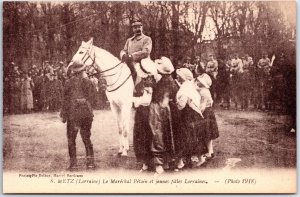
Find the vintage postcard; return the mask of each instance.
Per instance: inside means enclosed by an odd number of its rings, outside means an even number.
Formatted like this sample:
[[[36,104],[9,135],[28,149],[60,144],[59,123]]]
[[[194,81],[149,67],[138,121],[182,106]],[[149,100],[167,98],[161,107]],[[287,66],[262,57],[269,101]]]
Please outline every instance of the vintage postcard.
[[[198,193],[297,193],[296,135],[296,1],[94,1],[4,1],[3,9],[3,193],[139,193]]]

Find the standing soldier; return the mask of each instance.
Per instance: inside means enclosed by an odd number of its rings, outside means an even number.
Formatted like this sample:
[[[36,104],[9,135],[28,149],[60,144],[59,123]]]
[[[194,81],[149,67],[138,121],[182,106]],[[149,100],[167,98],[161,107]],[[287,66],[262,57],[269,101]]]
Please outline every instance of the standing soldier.
[[[247,54],[246,54],[243,60],[243,72],[241,75],[241,98],[241,106],[242,110],[244,110],[248,108],[249,102],[249,97],[250,99],[253,91],[252,85],[253,83],[254,82],[252,76],[253,78],[252,72],[253,74],[253,59]]]
[[[197,70],[199,67],[200,66],[202,70],[205,70],[205,65],[201,60],[200,56],[196,56],[195,58],[194,65],[194,70],[193,75],[194,73],[194,78],[198,77],[197,76]]]
[[[210,54],[209,57],[209,61],[207,63],[206,69],[206,73],[209,75],[212,80],[211,93],[214,101],[216,98],[216,82],[218,71],[218,63],[216,59],[214,59],[214,55],[212,54]]]
[[[86,165],[89,170],[95,168],[93,146],[90,138],[91,136],[91,131],[93,116],[92,104],[94,101],[94,88],[92,83],[86,76],[84,71],[85,67],[84,65],[73,65],[69,68],[74,72],[74,76],[65,83],[64,93],[63,98],[63,104],[62,109],[60,114],[63,123],[67,122],[67,131],[68,145],[70,160],[70,164],[69,169],[71,170],[77,168],[76,147],[76,137],[79,130],[86,149],[87,162]]]
[[[261,110],[262,110],[262,106],[264,103],[266,108],[267,106],[267,96],[265,91],[267,90],[267,86],[270,76],[271,62],[266,52],[264,52],[263,55],[262,59],[260,59],[257,65],[258,71],[258,109]]]
[[[231,80],[231,90],[233,101],[235,103],[235,107],[237,110],[238,106],[238,103],[240,99],[241,87],[240,83],[241,81],[241,75],[243,72],[243,64],[242,60],[238,57],[238,54],[234,54],[234,56],[232,60],[231,61],[231,66],[230,70],[232,75]]]
[[[216,88],[218,93],[217,96],[217,101],[221,102],[220,105],[222,107],[225,109],[229,109],[230,105],[230,69],[224,57],[222,57],[218,60],[219,62],[218,67],[218,71],[217,86]]]
[[[124,48],[120,53],[121,60],[126,63],[129,67],[131,71],[134,81],[135,83],[137,76],[136,71],[137,63],[139,63],[140,65],[141,60],[146,58],[150,58],[150,54],[152,49],[152,39],[149,37],[143,34],[143,26],[141,21],[139,20],[135,20],[131,25],[133,29],[134,36],[128,39],[127,40],[125,44]]]

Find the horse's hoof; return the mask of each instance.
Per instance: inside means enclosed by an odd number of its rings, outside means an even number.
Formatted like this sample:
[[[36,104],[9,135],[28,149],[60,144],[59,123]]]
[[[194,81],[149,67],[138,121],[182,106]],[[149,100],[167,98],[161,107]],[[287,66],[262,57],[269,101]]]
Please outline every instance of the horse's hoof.
[[[127,157],[128,155],[128,151],[124,150],[121,154],[122,157]]]

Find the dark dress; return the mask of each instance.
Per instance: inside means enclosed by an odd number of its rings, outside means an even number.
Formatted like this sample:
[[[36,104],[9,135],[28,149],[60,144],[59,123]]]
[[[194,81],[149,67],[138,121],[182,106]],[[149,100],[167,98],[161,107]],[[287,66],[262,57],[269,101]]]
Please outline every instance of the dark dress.
[[[149,106],[140,106],[136,108],[133,131],[133,143],[135,155],[138,162],[147,163],[149,163],[152,158],[152,154],[151,150],[152,140],[153,135],[149,124]],[[136,85],[136,87],[134,95],[135,97],[139,97],[143,95],[144,88],[147,87],[154,87],[155,83],[154,79],[148,79],[150,78],[146,79],[142,79],[140,83]]]
[[[187,157],[188,158],[193,155],[201,155],[207,153],[207,148],[206,144],[205,139],[206,134],[203,132],[205,132],[201,127],[203,124],[204,119],[202,119],[200,115],[190,107],[187,104],[186,106],[182,111],[182,119],[183,123],[181,128],[182,134],[182,144],[184,144],[183,151],[183,156]]]
[[[204,139],[206,143],[219,137],[219,133],[217,124],[215,115],[213,110],[212,107],[207,107],[203,113],[204,119],[201,120],[201,123],[199,136],[203,136],[204,133]]]
[[[175,94],[174,87],[176,87],[175,81],[173,79],[170,75],[163,75],[159,82],[158,81],[153,91],[153,95],[152,100],[150,107],[150,112],[149,116],[150,126],[154,135],[151,149],[153,154],[154,160],[154,164],[162,165],[164,163],[170,162],[175,156],[174,128],[173,119],[170,108],[168,107],[163,107],[159,104],[162,100],[165,93],[169,93],[170,98],[172,103]]]
[[[186,135],[184,131],[185,130],[184,127],[182,117],[182,111],[178,109],[178,108],[176,104],[176,93],[178,92],[179,88],[179,87],[173,79],[172,92],[172,93],[170,96],[170,104],[169,102],[171,112],[172,122],[172,126],[174,142],[174,147],[175,151],[174,157],[177,159],[183,157],[184,152],[186,144]]]

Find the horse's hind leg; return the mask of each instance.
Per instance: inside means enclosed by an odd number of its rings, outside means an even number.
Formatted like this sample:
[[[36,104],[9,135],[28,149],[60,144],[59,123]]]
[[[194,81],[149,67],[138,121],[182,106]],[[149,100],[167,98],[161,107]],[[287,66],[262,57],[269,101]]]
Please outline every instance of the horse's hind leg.
[[[124,148],[123,146],[122,129],[123,126],[122,125],[121,111],[119,107],[115,104],[112,102],[110,102],[111,109],[113,112],[117,120],[118,127],[119,133],[119,148],[118,153],[120,154],[122,153]]]

